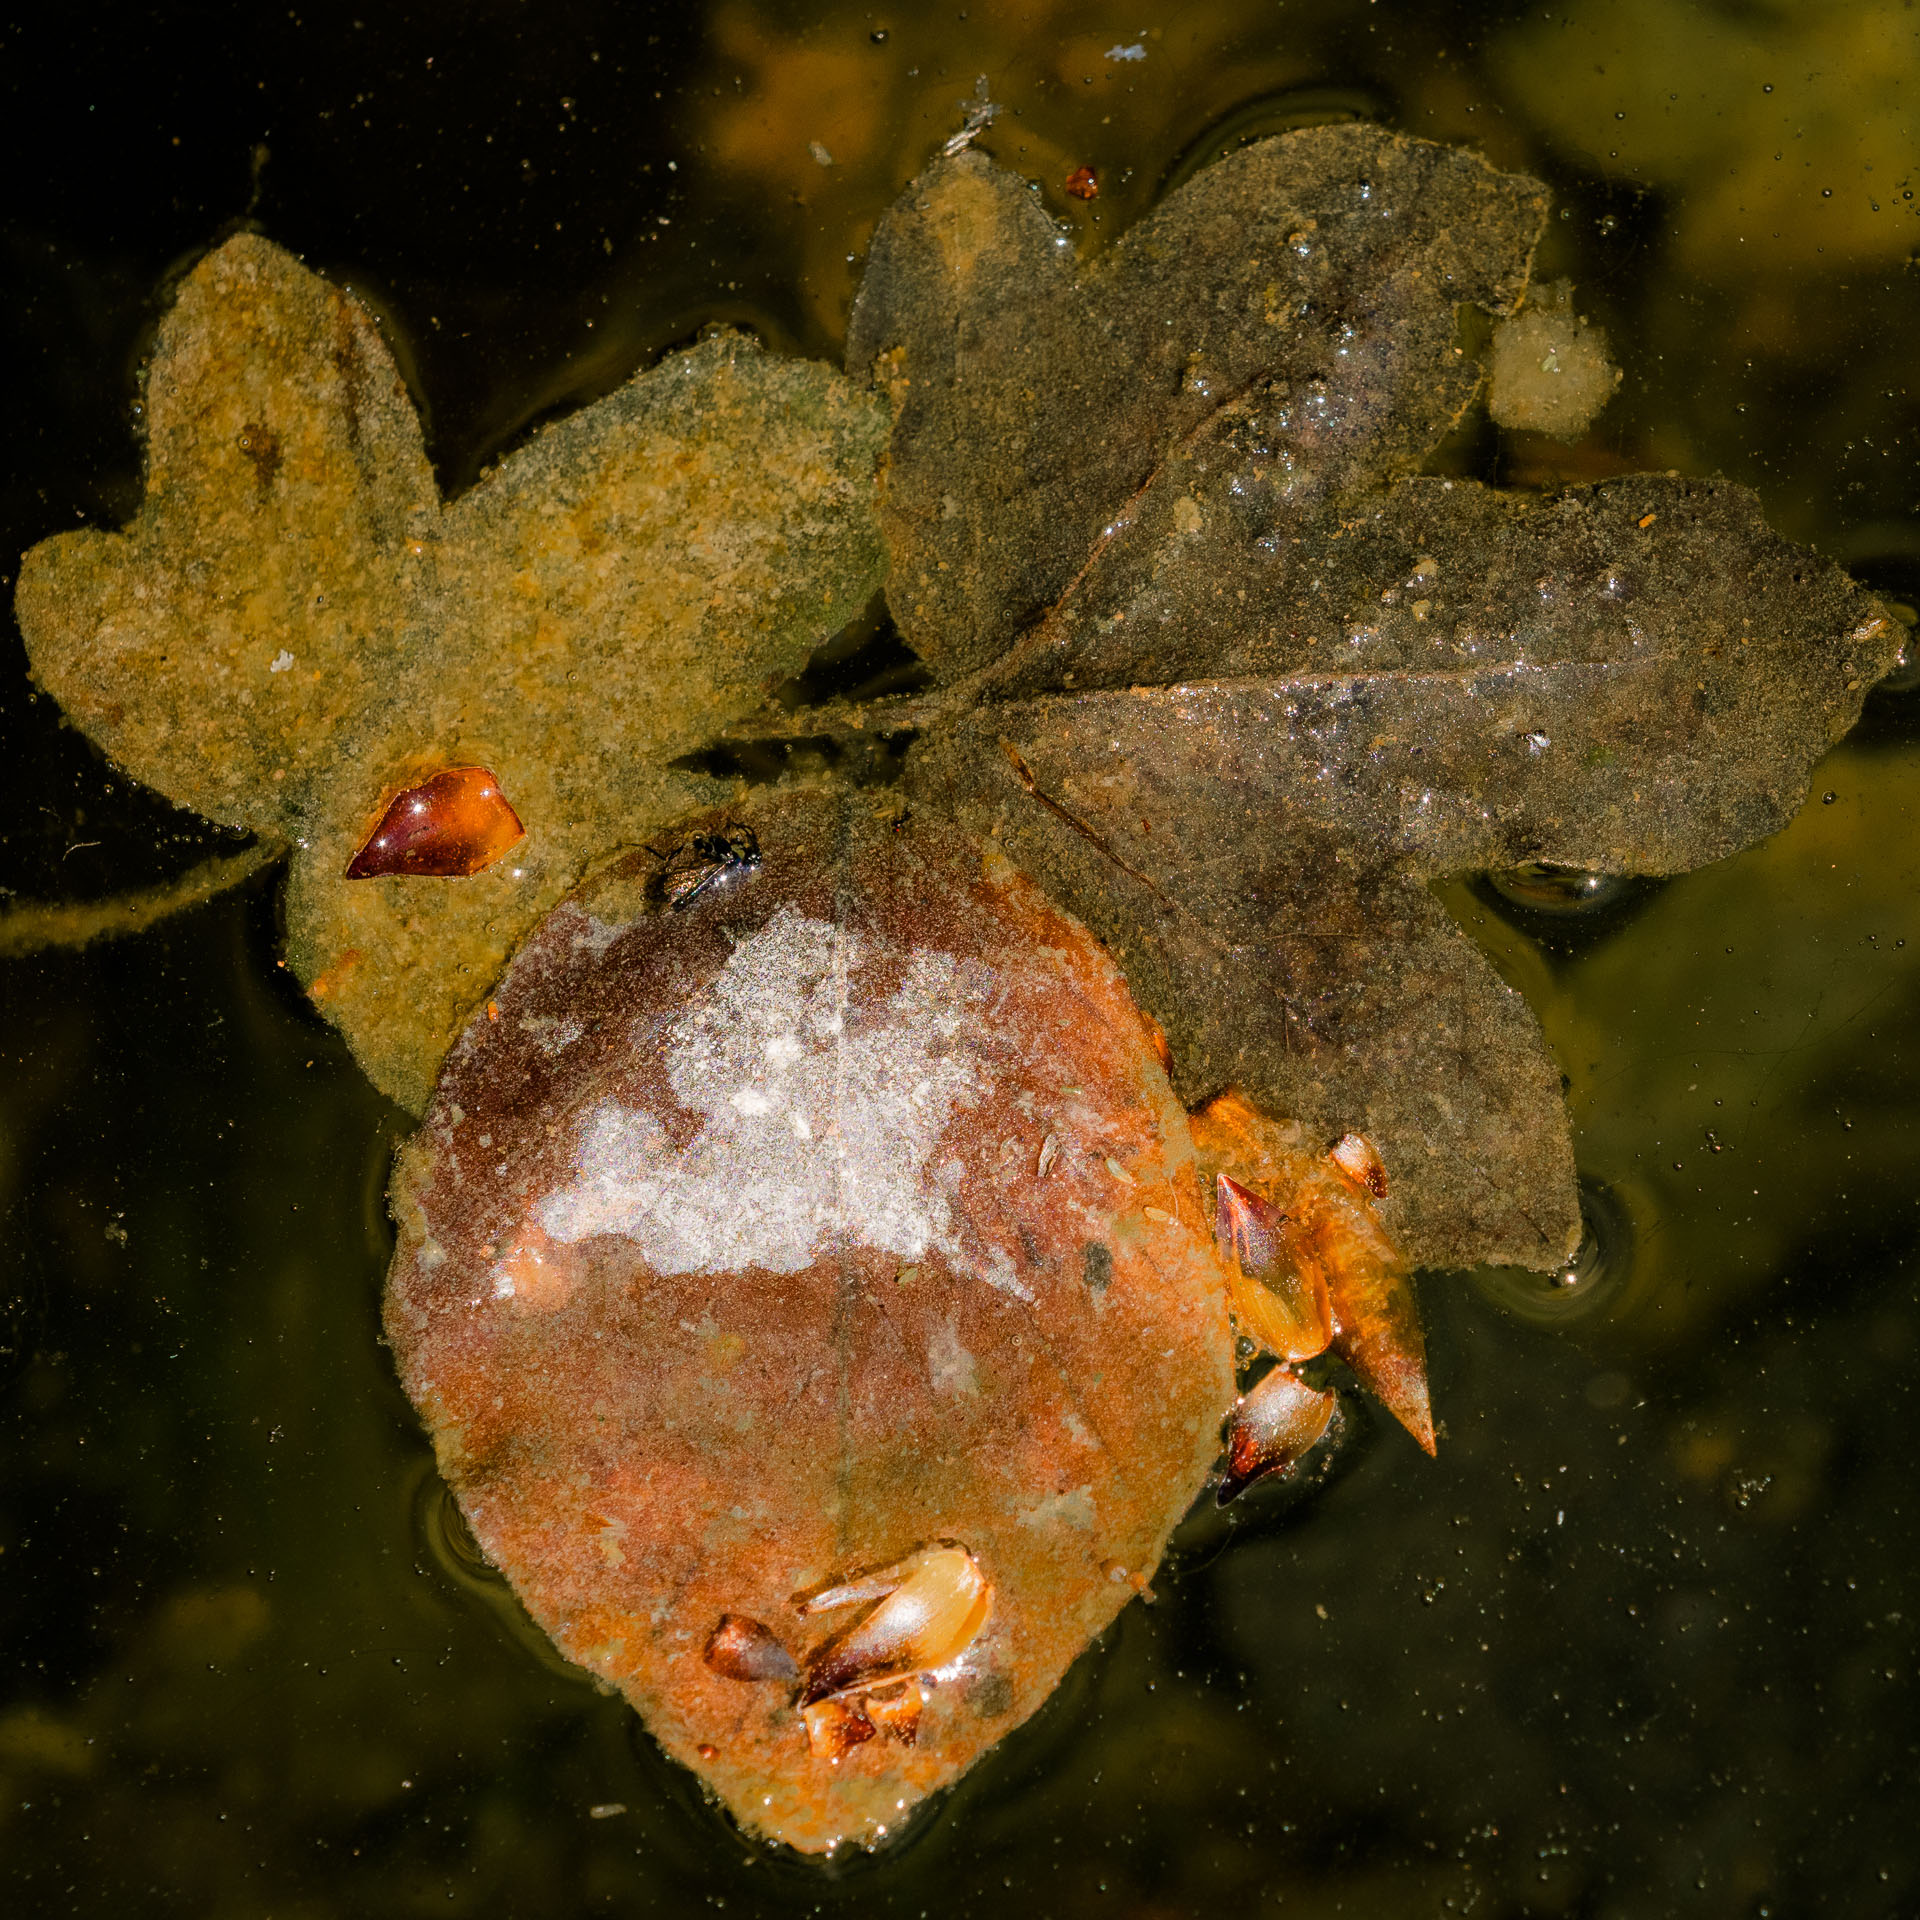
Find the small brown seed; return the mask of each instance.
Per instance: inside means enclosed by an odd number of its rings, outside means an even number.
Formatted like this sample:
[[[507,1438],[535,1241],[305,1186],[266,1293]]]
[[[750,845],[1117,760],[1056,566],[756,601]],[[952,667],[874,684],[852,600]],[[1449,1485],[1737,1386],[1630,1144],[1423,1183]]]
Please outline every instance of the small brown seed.
[[[807,1705],[803,1710],[810,1750],[815,1757],[836,1761],[852,1748],[873,1738],[876,1730],[858,1698],[848,1700],[830,1698]]]
[[[799,1679],[799,1665],[774,1633],[761,1623],[741,1614],[727,1613],[722,1618],[709,1637],[702,1656],[709,1668],[731,1679],[749,1682],[777,1681],[790,1684]]]

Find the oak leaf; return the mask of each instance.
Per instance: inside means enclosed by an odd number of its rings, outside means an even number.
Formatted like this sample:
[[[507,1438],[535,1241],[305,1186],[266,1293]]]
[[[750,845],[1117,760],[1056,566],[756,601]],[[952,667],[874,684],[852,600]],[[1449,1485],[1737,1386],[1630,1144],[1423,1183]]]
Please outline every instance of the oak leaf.
[[[442,502],[412,404],[368,310],[260,237],[239,235],[194,268],[161,326],[146,377],[147,496],[123,532],[78,531],[43,542],[24,559],[16,603],[37,682],[127,771],[213,819],[285,837],[293,846],[287,908],[290,962],[378,1085],[405,1107],[423,1108],[447,1047],[519,941],[600,857],[719,792],[669,765],[760,699],[867,602],[884,561],[870,503],[882,411],[827,367],[773,357],[737,334],[707,338],[534,437],[453,502]],[[346,868],[395,795],[436,770],[466,764],[489,768],[528,831],[512,855],[462,880],[346,879]]]
[[[882,489],[892,615],[943,683],[906,715],[925,729],[907,774],[915,796],[985,833],[1103,938],[1171,1042],[1176,1087],[1191,1103],[1229,1086],[1329,1137],[1353,1128],[1375,1141],[1391,1176],[1388,1218],[1417,1263],[1554,1265],[1579,1236],[1573,1160],[1557,1072],[1532,1017],[1427,891],[1436,877],[1537,862],[1656,875],[1712,862],[1780,828],[1801,804],[1812,762],[1847,729],[1900,648],[1896,623],[1836,567],[1771,535],[1746,489],[1658,474],[1530,497],[1415,472],[1476,396],[1482,372],[1458,342],[1459,306],[1509,313],[1521,300],[1547,204],[1544,189],[1464,153],[1353,125],[1305,130],[1254,145],[1203,171],[1101,257],[1084,266],[1022,181],[972,150],[936,161],[882,219],[850,330],[849,370],[889,391],[895,412]]]

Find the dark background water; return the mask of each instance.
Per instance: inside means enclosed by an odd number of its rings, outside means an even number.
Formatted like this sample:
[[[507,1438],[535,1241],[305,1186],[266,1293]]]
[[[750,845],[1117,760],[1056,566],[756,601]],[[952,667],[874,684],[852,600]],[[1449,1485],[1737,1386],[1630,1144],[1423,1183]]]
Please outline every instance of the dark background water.
[[[1436,1463],[1372,1425],[1320,1490],[1191,1524],[1149,1608],[1133,1608],[1039,1717],[888,1853],[823,1871],[745,1846],[614,1700],[559,1663],[471,1551],[377,1340],[386,1158],[403,1129],[279,969],[272,877],[136,940],[5,963],[0,990],[0,1907],[22,1914],[551,1914],[694,1909],[921,1914],[1900,1914],[1920,1909],[1920,1529],[1912,1483],[1920,1119],[1920,694],[1882,691],[1787,833],[1724,866],[1566,914],[1469,878],[1447,900],[1537,1008],[1566,1073],[1596,1230],[1578,1284],[1442,1275],[1423,1283],[1445,1439]],[[1009,111],[990,139],[1096,247],[1194,161],[1243,133],[1361,112],[1542,172],[1559,204],[1542,271],[1571,274],[1628,371],[1620,396],[1578,448],[1462,429],[1450,466],[1524,484],[1651,466],[1725,471],[1759,488],[1773,521],[1907,597],[1920,590],[1914,397],[1916,15],[1900,6],[1256,4],[658,9],[468,6],[44,8],[0,26],[0,393],[0,565],[52,530],[125,518],[139,497],[135,372],[170,276],[244,218],[380,307],[451,491],[524,433],[719,317],[749,322],[785,348],[832,355],[871,222],[986,75]],[[172,875],[226,840],[115,775],[29,686],[13,634],[0,669],[7,794],[0,881],[15,902],[86,899]],[[1091,208],[1057,185],[1082,162],[1104,180]]]

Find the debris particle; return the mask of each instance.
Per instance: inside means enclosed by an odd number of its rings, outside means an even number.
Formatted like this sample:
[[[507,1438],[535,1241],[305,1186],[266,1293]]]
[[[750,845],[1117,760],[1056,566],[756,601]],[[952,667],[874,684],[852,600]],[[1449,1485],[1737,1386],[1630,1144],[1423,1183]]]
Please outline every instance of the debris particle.
[[[1495,321],[1488,395],[1489,410],[1497,425],[1574,439],[1584,432],[1620,383],[1621,373],[1607,360],[1605,332],[1573,314],[1571,282],[1556,282],[1517,314]]]
[[[966,113],[962,128],[947,140],[942,150],[944,157],[952,158],[967,150],[973,142],[996,118],[1000,110],[999,105],[991,100],[986,75],[977,76],[974,93],[970,101],[961,103]]]

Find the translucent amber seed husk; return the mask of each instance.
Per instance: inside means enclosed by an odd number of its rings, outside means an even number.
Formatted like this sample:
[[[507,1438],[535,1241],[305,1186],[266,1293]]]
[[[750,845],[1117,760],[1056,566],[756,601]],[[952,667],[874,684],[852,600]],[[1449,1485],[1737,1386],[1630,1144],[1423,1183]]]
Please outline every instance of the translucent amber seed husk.
[[[1284,1366],[1271,1370],[1238,1404],[1228,1426],[1228,1469],[1216,1496],[1219,1505],[1225,1505],[1261,1477],[1289,1471],[1326,1435],[1337,1405],[1333,1393],[1306,1384]]]
[[[830,1696],[869,1688],[939,1668],[962,1653],[984,1626],[992,1607],[992,1588],[971,1554],[964,1548],[947,1544],[917,1552],[885,1578],[885,1595],[871,1611],[824,1642],[806,1659],[803,1707]],[[865,1597],[876,1584],[862,1581],[814,1598],[813,1607]]]
[[[524,827],[489,769],[472,765],[445,769],[392,797],[378,825],[348,865],[346,878],[361,879],[386,876],[465,877],[485,870],[526,837]]]
[[[1216,1241],[1228,1271],[1229,1295],[1240,1328],[1286,1361],[1307,1359],[1324,1351],[1332,1336],[1332,1313],[1325,1274],[1290,1217],[1259,1194],[1222,1172],[1216,1179]]]
[[[1348,1131],[1329,1149],[1327,1158],[1353,1181],[1376,1199],[1386,1198],[1389,1181],[1377,1151],[1364,1136]]]

